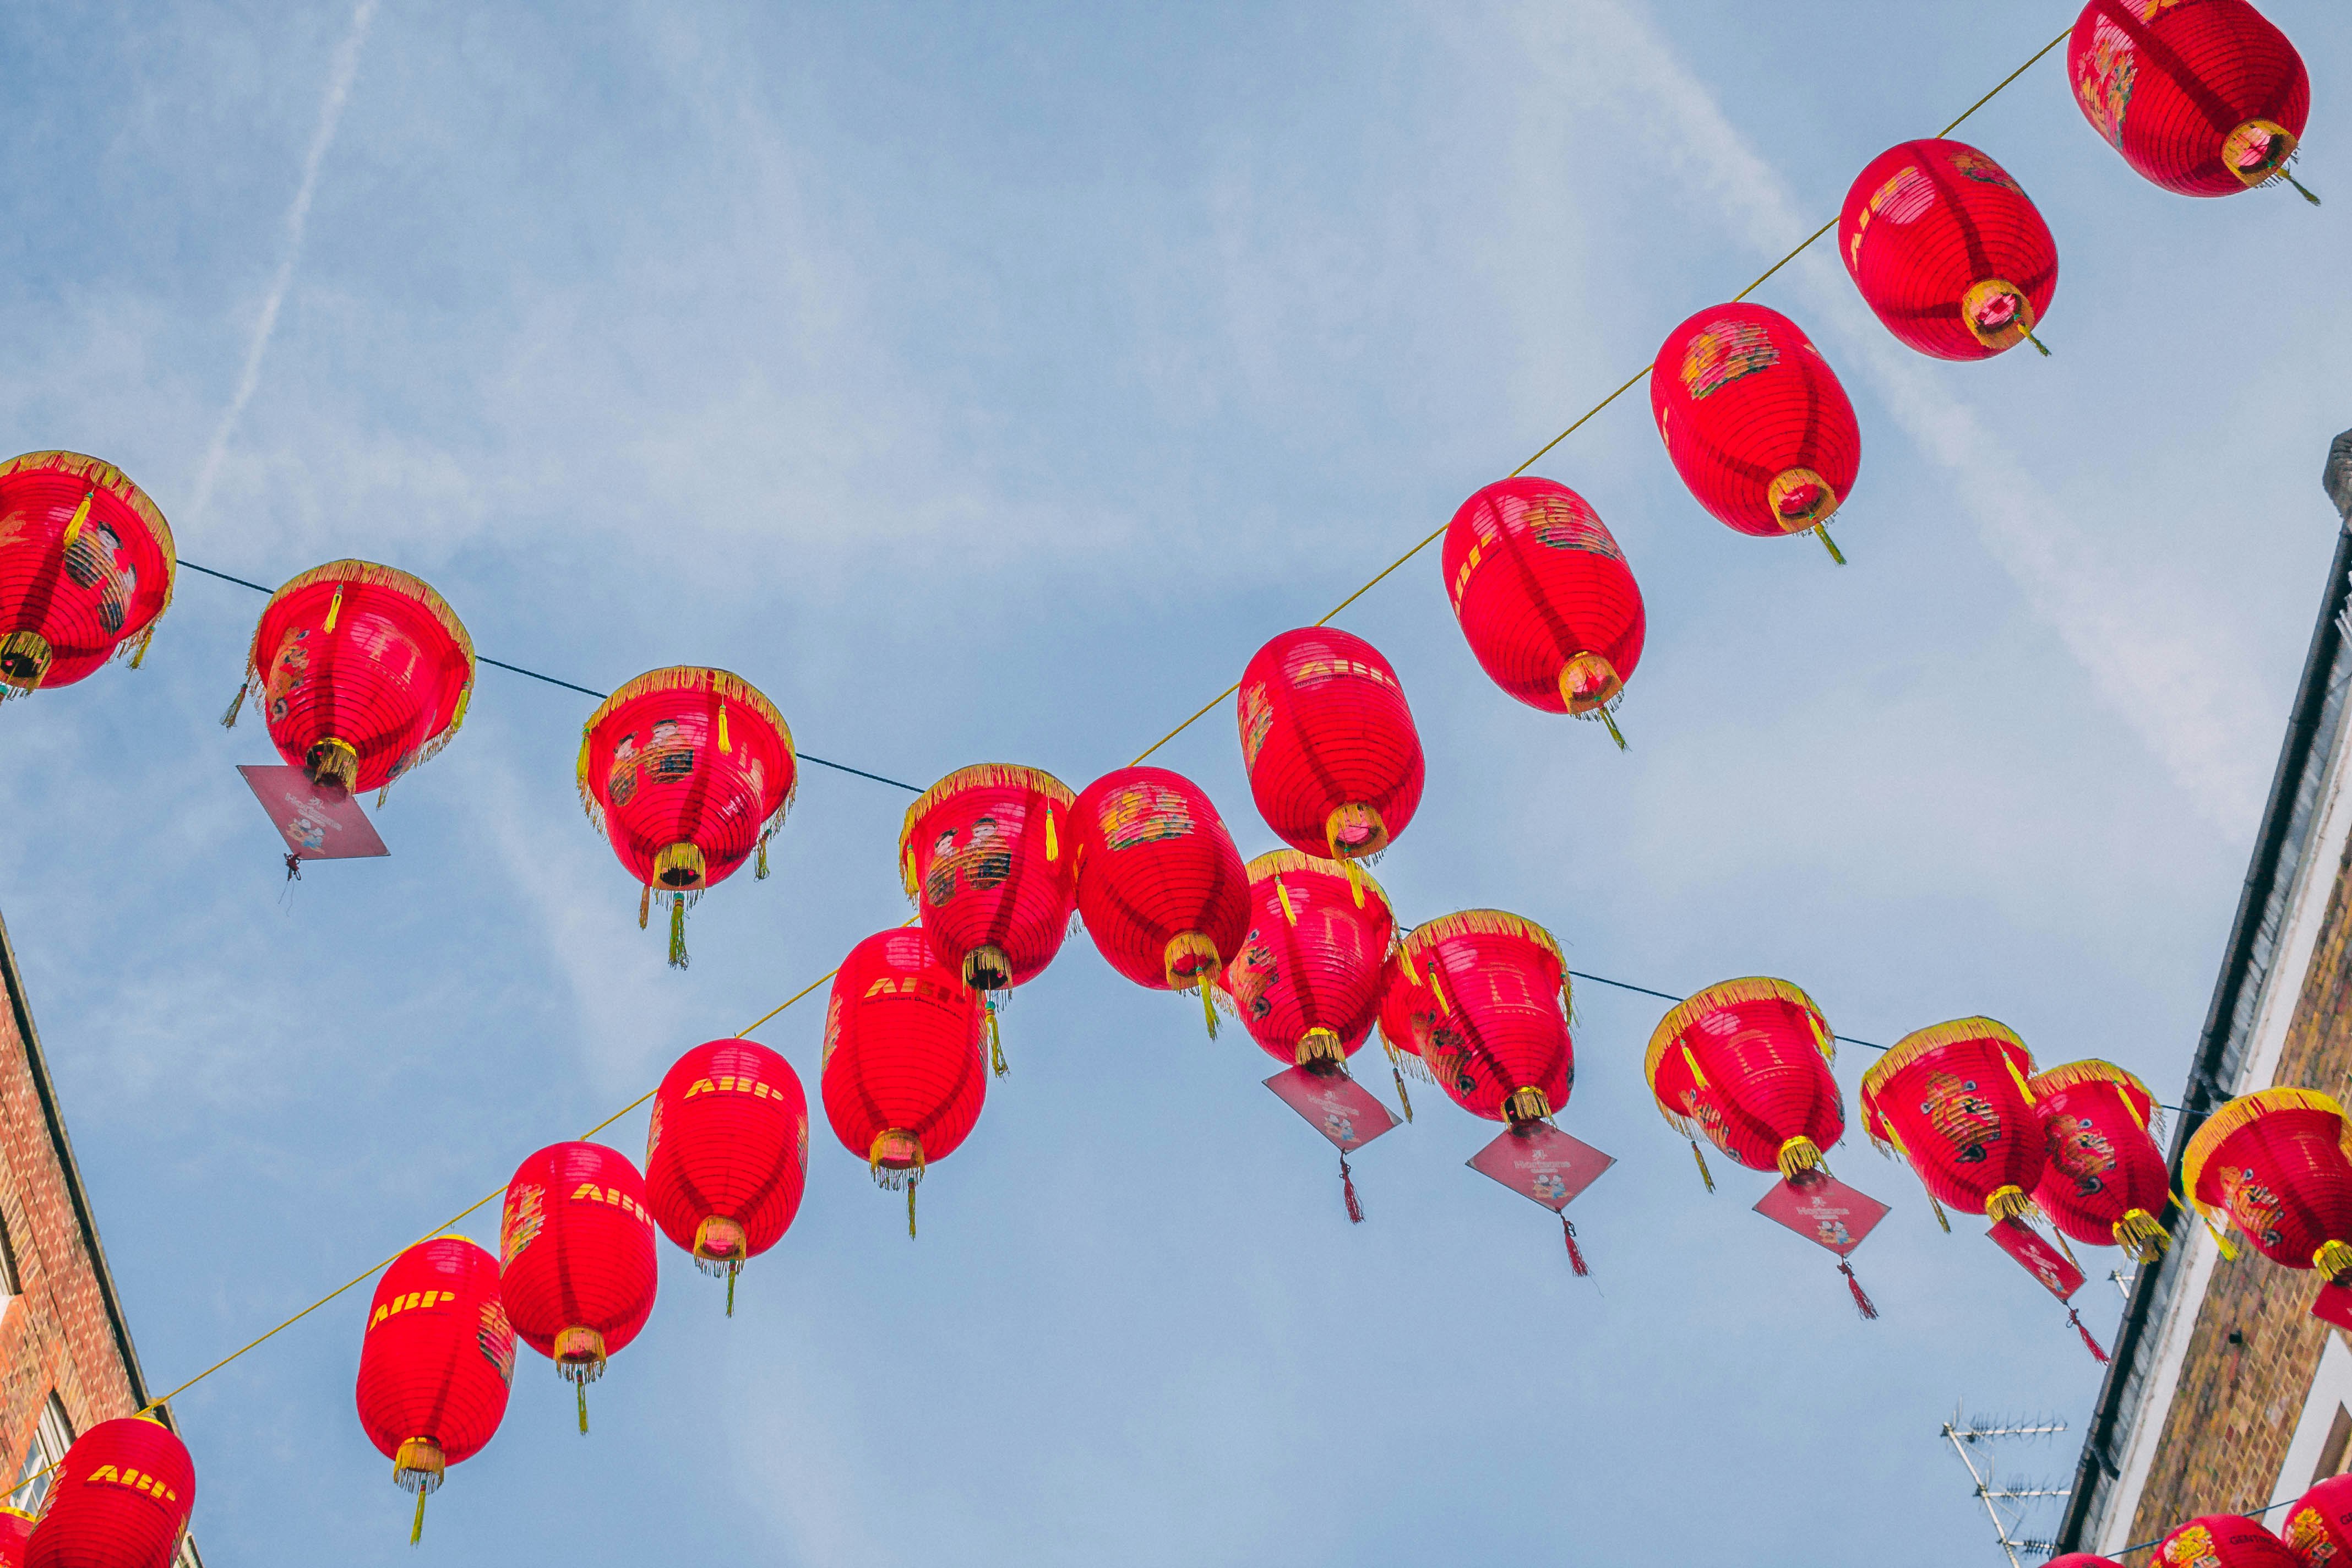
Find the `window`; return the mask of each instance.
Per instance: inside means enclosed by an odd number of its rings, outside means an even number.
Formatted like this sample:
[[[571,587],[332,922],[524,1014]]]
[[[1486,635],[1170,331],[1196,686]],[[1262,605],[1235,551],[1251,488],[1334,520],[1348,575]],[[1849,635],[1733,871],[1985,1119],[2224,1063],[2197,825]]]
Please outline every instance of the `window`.
[[[2295,1497],[2319,1480],[2343,1472],[2352,1461],[2352,1352],[2340,1334],[2329,1333],[2326,1342],[2272,1494],[2275,1497]]]
[[[21,1292],[16,1256],[4,1214],[0,1214],[0,1302]]]
[[[47,1398],[21,1465],[9,1505],[29,1513],[37,1513],[49,1489],[53,1477],[49,1472],[63,1459],[72,1440],[72,1428],[61,1401],[54,1392]]]

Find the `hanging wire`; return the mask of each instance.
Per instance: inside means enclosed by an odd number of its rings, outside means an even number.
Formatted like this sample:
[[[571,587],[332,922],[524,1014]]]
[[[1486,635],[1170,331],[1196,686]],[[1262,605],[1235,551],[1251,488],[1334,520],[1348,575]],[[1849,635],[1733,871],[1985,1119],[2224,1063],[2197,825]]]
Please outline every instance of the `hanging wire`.
[[[144,1410],[155,1410],[389,1266],[401,1255],[397,1252],[273,1327],[146,1406]],[[1639,383],[1652,367],[1646,364],[1510,472],[1516,478]],[[1444,534],[1443,527],[1420,541],[1313,624],[1324,626]],[[1946,126],[1938,135],[1948,135],[2067,38],[2072,28],[2057,36]],[[1237,681],[1135,758],[1138,764],[1170,742],[1238,689]],[[809,995],[839,972],[836,965],[738,1033],[744,1037]],[[1818,229],[1733,298],[1743,300],[1834,226],[1834,221]],[[606,695],[517,666],[480,658],[479,662],[602,700]],[[919,787],[799,752],[802,759],[920,795]],[[501,1195],[503,1186],[478,1200],[410,1246],[433,1238]],[[183,559],[178,563],[208,576],[267,594],[271,589]],[[1683,997],[1595,975],[1576,977],[1678,1003]],[[657,1090],[649,1090],[582,1135],[593,1136],[650,1100]],[[1835,1037],[1874,1050],[1886,1047]]]

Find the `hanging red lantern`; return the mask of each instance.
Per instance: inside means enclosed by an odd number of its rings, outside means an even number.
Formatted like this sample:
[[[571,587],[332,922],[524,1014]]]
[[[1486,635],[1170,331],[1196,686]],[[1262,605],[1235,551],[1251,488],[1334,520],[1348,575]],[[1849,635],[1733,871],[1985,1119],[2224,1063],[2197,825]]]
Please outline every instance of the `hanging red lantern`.
[[[2302,1568],[2324,1568],[2325,1564],[2352,1560],[2352,1475],[2340,1474],[2320,1480],[2292,1506],[2280,1533],[2290,1549],[2300,1554]]]
[[[173,535],[163,515],[143,491],[110,465],[79,454],[43,450],[0,463],[0,700],[76,683],[128,649],[135,668],[152,638],[154,624],[170,604],[177,565]]]
[[[1285,632],[1262,647],[1246,666],[1238,689],[1236,709],[1244,765],[1258,812],[1273,831],[1294,849],[1347,863],[1375,859],[1411,821],[1425,782],[1423,752],[1405,695],[1391,666],[1370,642],[1337,628],[1313,626]]]
[[[1411,1115],[1404,1080],[1407,1074],[1422,1081],[1434,1083],[1433,1075],[1418,1052],[1418,1033],[1412,1018],[1416,1005],[1435,1005],[1429,994],[1402,979],[1403,954],[1400,941],[1382,967],[1381,1003],[1377,1017],[1380,1041],[1391,1063],[1397,1089]]]
[[[916,1236],[916,1189],[929,1165],[950,1154],[970,1134],[984,1105],[989,1073],[982,1044],[986,1026],[981,997],[936,958],[923,931],[901,928],[871,935],[852,950],[834,976],[826,1018],[820,1089],[829,1122],[845,1148],[866,1162],[878,1186],[907,1192],[909,1237]]]
[[[1042,973],[1066,941],[1076,899],[1074,795],[1059,780],[1040,769],[982,763],[941,778],[907,810],[899,843],[900,871],[909,898],[916,901],[933,953],[974,990],[985,993],[991,1059],[998,1076],[1007,1071],[996,1017],[1011,990]]]
[[[70,1445],[45,1499],[40,1519],[25,1551],[26,1568],[161,1568],[177,1557],[195,1497],[194,1464],[180,1439],[151,1415],[101,1421]]]
[[[724,670],[677,666],[642,674],[608,697],[583,727],[576,779],[583,807],[642,889],[638,919],[644,930],[656,891],[670,901],[670,964],[685,968],[684,910],[758,851],[757,878],[767,877],[767,840],[781,826],[796,789],[797,765],[790,731],[773,705],[748,682]]]
[[[1250,914],[1249,878],[1230,834],[1206,793],[1190,780],[1169,770],[1134,765],[1105,774],[1079,795],[1073,810],[1078,824],[1077,901],[1080,916],[1097,949],[1115,970],[1141,986],[1174,991],[1197,990],[1212,1037],[1217,1031],[1213,993],[1217,976],[1247,934]]]
[[[2057,281],[2058,258],[2051,231],[2021,185],[1987,153],[1959,142],[1931,139],[1905,142],[1889,149],[1865,167],[1849,190],[1839,222],[1839,253],[1863,298],[1898,341],[1923,353],[1956,362],[1985,359],[2027,341],[2047,355],[2032,330],[2045,315]]]
[[[2122,1565],[2110,1559],[2086,1552],[2070,1552],[2050,1559],[2042,1568],[2122,1568]]]
[[[32,1532],[37,1522],[36,1515],[10,1506],[0,1504],[0,1568],[22,1568]]]
[[[782,1056],[749,1039],[730,1037],[695,1047],[675,1061],[656,1091],[647,1134],[646,1177],[648,1206],[663,1233],[692,1257],[700,1271],[727,1279],[727,1312],[731,1316],[735,1278],[748,1260],[772,1247],[791,1226],[803,1196],[808,1156],[808,1118],[803,1089],[795,1071]]]
[[[645,1182],[634,1164],[616,1150],[593,1142],[551,1144],[524,1160],[507,1188],[501,1223],[501,1294],[516,1335],[555,1363],[560,1374],[576,1387],[580,1431],[588,1432],[585,1386],[601,1376],[609,1359],[640,1332],[655,1304],[658,1277],[652,1220],[646,1207]]]
[[[1469,498],[1450,520],[1442,548],[1441,564],[1449,601],[1474,655],[1488,677],[1512,697],[1541,710],[1602,721],[1622,750],[1625,743],[1612,716],[1643,654],[1646,625],[1643,600],[1621,549],[1595,510],[1577,492],[1549,479],[1517,477],[1488,485]]]
[[[370,1439],[394,1465],[394,1485],[417,1494],[411,1544],[421,1537],[426,1496],[441,1485],[446,1468],[478,1453],[495,1435],[507,1407],[514,1360],[514,1335],[503,1308],[498,1259],[466,1237],[447,1235],[410,1247],[393,1261],[377,1281],[363,1332],[355,1394],[359,1417]]]
[[[2303,1560],[2257,1521],[2238,1514],[2206,1515],[2176,1526],[2163,1537],[2152,1562],[2163,1568],[2304,1568]]]
[[[1736,301],[1699,310],[1669,333],[1653,363],[1649,382],[1653,416],[1680,479],[1704,509],[1735,531],[1762,538],[1813,531],[1839,564],[1844,561],[1824,526],[1849,497],[1858,473],[1861,435],[1852,405],[1827,361],[1791,320],[1763,306]]]
[[[2034,1194],[2037,1205],[2062,1233],[2087,1245],[2120,1247],[2143,1265],[2158,1261],[2169,1240],[2161,1217],[2170,1192],[2168,1163],[2155,1139],[2162,1123],[2151,1092],[2133,1074],[2103,1060],[2086,1060],[2053,1068],[2033,1077],[2027,1085],[2043,1131],[2046,1167]]]
[[[248,694],[262,705],[266,728],[281,756],[317,784],[354,792],[388,789],[392,782],[436,753],[462,725],[476,668],[469,634],[437,592],[409,574],[370,563],[344,559],[305,572],[278,589],[263,610],[249,648],[246,678],[222,722],[232,727]]]
[[[1414,929],[1402,939],[1381,1018],[1401,1018],[1405,1034],[1399,1046],[1419,1056],[1441,1089],[1463,1109],[1487,1120],[1514,1123],[1548,1119],[1566,1105],[1573,1082],[1573,1050],[1567,1009],[1571,995],[1563,959],[1552,935],[1530,921],[1500,910],[1475,910],[1440,917]]]
[[[1860,1094],[1866,1132],[1879,1151],[1900,1155],[1913,1167],[1947,1231],[1946,1206],[2001,1220],[2024,1220],[2037,1215],[2031,1194],[2041,1181],[2045,1161],[2043,1141],[2026,1082],[2034,1070],[2031,1053],[2015,1033],[1989,1018],[1972,1017],[1923,1028],[1903,1037],[1864,1073]]]
[[[2280,1086],[2240,1097],[2221,1107],[2198,1128],[2183,1153],[2182,1194],[2210,1218],[2223,1225],[2233,1221],[2263,1256],[2287,1268],[2317,1270],[2329,1280],[2343,1280],[2352,1273],[2352,1163],[2343,1150],[2352,1132],[2337,1102],[2317,1091]]]
[[[2294,180],[2287,166],[2297,152],[2309,110],[2309,82],[2303,59],[2284,34],[2244,0],[2090,0],[2076,21],[2069,44],[2068,73],[2079,106],[2092,125],[2142,176],[2168,190],[2194,196],[2221,196],[2284,178],[2316,205],[2317,198]]]

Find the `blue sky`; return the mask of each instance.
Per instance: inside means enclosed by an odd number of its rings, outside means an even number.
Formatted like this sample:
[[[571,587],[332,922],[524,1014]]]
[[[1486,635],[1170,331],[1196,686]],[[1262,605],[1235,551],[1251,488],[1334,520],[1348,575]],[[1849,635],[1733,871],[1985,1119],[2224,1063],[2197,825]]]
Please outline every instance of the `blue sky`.
[[[341,554],[399,564],[441,589],[488,654],[604,689],[658,664],[719,663],[762,687],[812,751],[919,784],[976,760],[1034,763],[1083,786],[1228,684],[1265,637],[1318,616],[1828,216],[1872,155],[1940,125],[2061,28],[2074,8],[1559,0],[1520,5],[501,8],[383,0],[380,6],[15,5],[0,16],[15,90],[0,128],[0,444],[101,454],[151,490],[194,562],[268,583]],[[1346,1224],[1327,1146],[1269,1094],[1247,1042],[1202,1040],[1196,1006],[1126,985],[1079,940],[1005,1016],[1014,1074],[924,1189],[921,1240],[821,1128],[799,1224],[743,1280],[737,1314],[672,1250],[653,1324],[597,1387],[584,1442],[554,1373],[526,1354],[502,1435],[432,1502],[431,1561],[1267,1563],[2000,1561],[1937,1426],[1954,1405],[2083,1415],[2097,1374],[2051,1300],[1967,1226],[1941,1236],[1911,1176],[1850,1136],[1836,1170],[1895,1209],[1854,1260],[1885,1317],[1859,1323],[1826,1257],[1746,1211],[1763,1182],[1719,1165],[1711,1199],[1641,1082],[1641,1051],[1664,1004],[1586,987],[1568,1129],[1621,1161],[1574,1208],[1595,1276],[1571,1279],[1546,1215],[1462,1167],[1492,1131],[1438,1100],[1355,1163],[1370,1223]],[[1579,968],[1674,992],[1753,972],[1791,978],[1865,1040],[1981,1011],[2017,1027],[2044,1063],[2104,1055],[2175,1096],[2206,1003],[2333,541],[2316,475],[2345,405],[2349,40],[2323,0],[2275,0],[2317,84],[2303,174],[2329,206],[2272,192],[2199,203],[2142,183],[2082,121],[2050,58],[1967,128],[2040,202],[2063,258],[2039,356],[1948,366],[1895,346],[1822,247],[1763,289],[1839,367],[1865,429],[1840,572],[1813,545],[1735,537],[1682,492],[1636,392],[1538,467],[1594,501],[1643,582],[1652,631],[1621,718],[1633,748],[1521,707],[1485,682],[1445,608],[1433,551],[1347,613],[1400,670],[1431,755],[1424,806],[1380,873],[1408,915],[1499,905],[1550,925]],[[746,1024],[908,911],[891,866],[903,795],[811,768],[767,881],[724,884],[695,910],[681,975],[572,795],[581,698],[485,669],[463,735],[377,815],[393,858],[317,868],[293,891],[235,763],[273,761],[258,725],[220,730],[260,598],[188,573],[147,663],[0,712],[0,893],[151,1382],[170,1387],[651,1086],[679,1050]],[[350,1410],[363,1289],[318,1313],[177,1403],[200,1469],[196,1533],[216,1563],[407,1562],[405,1504]],[[1160,754],[1219,800],[1245,856],[1265,848],[1222,710]],[[820,1005],[762,1029],[814,1085]],[[2098,1280],[2081,1298],[2104,1338],[2120,1300]],[[2071,1436],[2023,1467],[2070,1472]],[[640,1158],[641,1115],[607,1136]]]

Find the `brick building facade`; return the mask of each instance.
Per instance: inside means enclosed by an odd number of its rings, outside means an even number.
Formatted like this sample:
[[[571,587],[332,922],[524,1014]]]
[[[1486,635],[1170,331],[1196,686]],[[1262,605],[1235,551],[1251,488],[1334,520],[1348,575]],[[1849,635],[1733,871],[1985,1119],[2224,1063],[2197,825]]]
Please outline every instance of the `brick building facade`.
[[[2059,1540],[2060,1551],[2088,1550],[2144,1568],[2153,1542],[2181,1520],[2210,1513],[2260,1513],[2273,1528],[2314,1480],[2352,1468],[2352,1341],[2308,1313],[2321,1282],[2315,1272],[2282,1269],[2244,1247],[2230,1260],[2196,1217],[2175,1209],[2167,1258],[2141,1270],[2087,1436]],[[2344,706],[2352,678],[2352,431],[2332,447],[2324,482],[2344,521],[2315,634],[2215,994],[2184,1092],[2170,1153],[2176,1183],[2186,1142],[2210,1112],[2233,1097],[2274,1085],[2315,1089],[2352,1106],[2352,731]]]
[[[134,1414],[150,1399],[69,1142],[5,923],[0,923],[0,985],[5,985],[7,1005],[0,1010],[0,1501],[35,1512],[47,1489],[46,1472],[74,1436],[106,1419]],[[192,1542],[178,1559],[182,1568],[201,1568]]]

